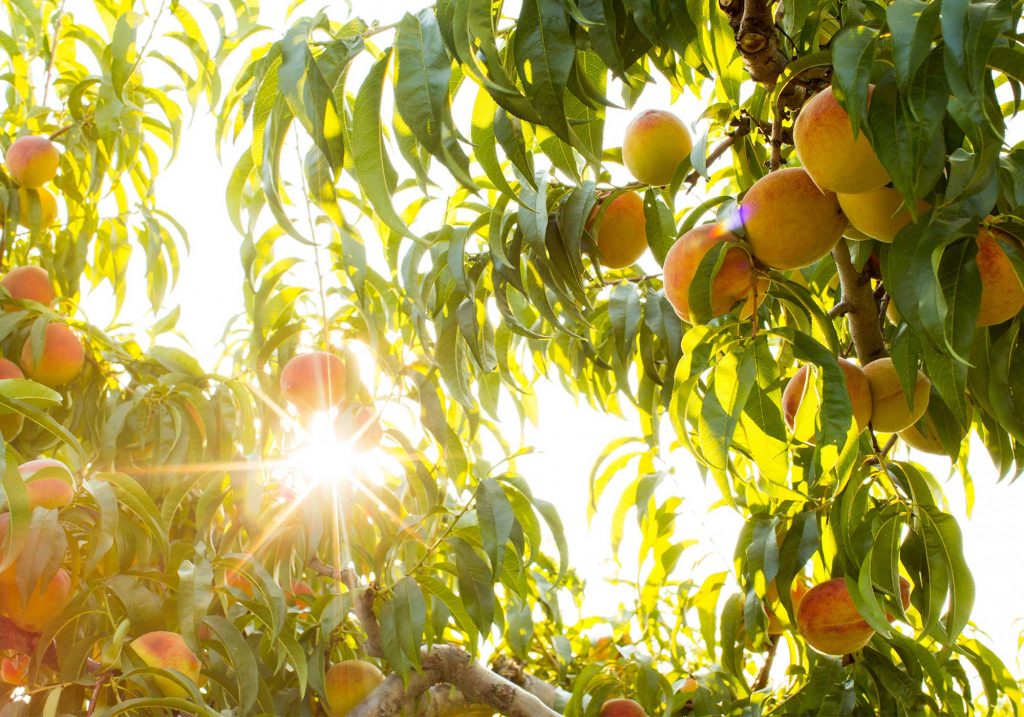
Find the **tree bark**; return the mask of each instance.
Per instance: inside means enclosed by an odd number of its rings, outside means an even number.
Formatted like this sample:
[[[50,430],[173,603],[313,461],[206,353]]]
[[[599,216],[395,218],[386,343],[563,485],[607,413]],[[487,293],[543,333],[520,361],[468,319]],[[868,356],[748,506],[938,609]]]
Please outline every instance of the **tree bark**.
[[[780,47],[780,37],[771,8],[773,3],[769,0],[719,0],[719,8],[728,15],[730,25],[734,32],[737,48],[741,55],[747,70],[753,80],[768,86],[774,86],[788,63],[788,59]]]
[[[862,365],[886,356],[887,352],[879,318],[879,306],[875,299],[868,268],[858,271],[853,264],[846,239],[841,239],[832,252],[837,266],[842,292],[841,304],[844,308],[855,350],[858,359]]]
[[[456,688],[468,703],[488,705],[507,717],[558,717],[558,713],[546,705],[541,699],[483,666],[468,653],[454,646],[444,645],[422,652],[421,671],[412,673],[405,682],[398,675],[392,674],[366,699],[351,711],[347,717],[390,717],[401,714],[403,710],[436,685],[447,684]]]

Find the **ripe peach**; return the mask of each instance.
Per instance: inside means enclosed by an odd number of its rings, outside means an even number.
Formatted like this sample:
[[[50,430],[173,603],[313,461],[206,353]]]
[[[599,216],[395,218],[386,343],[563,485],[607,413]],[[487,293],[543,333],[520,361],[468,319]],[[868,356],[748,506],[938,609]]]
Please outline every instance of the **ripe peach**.
[[[14,267],[6,273],[0,281],[0,287],[7,291],[11,298],[21,300],[32,300],[48,307],[56,297],[53,285],[47,272],[43,268],[32,265]],[[15,310],[20,308],[11,303],[4,302],[1,307],[5,310]]]
[[[385,678],[378,668],[370,663],[360,660],[346,660],[330,666],[325,675],[325,689],[328,705],[328,717],[343,717],[368,696]]]
[[[7,150],[5,157],[8,172],[13,180],[22,187],[37,188],[52,180],[56,175],[61,154],[48,138],[36,136],[24,136],[15,140]]]
[[[347,380],[347,371],[345,363],[336,355],[321,350],[294,356],[285,366],[281,373],[280,384],[282,397],[293,405],[302,413],[325,410],[337,405],[344,399]]]
[[[12,656],[3,658],[0,662],[0,680],[8,684],[22,686],[27,684],[30,659],[28,655],[20,654],[16,654]]]
[[[688,159],[693,145],[690,134],[685,124],[672,113],[660,110],[647,110],[636,116],[627,127],[622,146],[623,161],[636,180],[644,184],[655,186],[670,184],[681,163]]]
[[[4,441],[9,442],[14,439],[21,430],[24,424],[24,416],[18,412],[0,413],[0,433],[3,437]],[[16,364],[4,358],[0,358],[0,380],[15,379],[24,379],[24,374]]]
[[[694,677],[687,677],[680,686],[678,692],[685,695],[696,692],[699,688],[699,683]]]
[[[891,357],[885,357],[871,362],[863,368],[871,388],[872,403],[871,424],[875,430],[886,433],[892,433],[906,429],[919,420],[924,414],[929,403],[931,383],[925,374],[919,370],[909,404]]]
[[[772,579],[766,590],[766,603],[764,608],[768,616],[767,634],[772,635],[781,635],[789,626],[789,621],[784,609],[779,602],[779,597],[776,582]],[[792,583],[790,593],[791,603],[794,615],[800,602],[810,588],[806,580],[798,576]]]
[[[81,341],[68,325],[61,323],[51,323],[46,325],[42,353],[37,363],[33,354],[32,341],[27,339],[22,348],[20,360],[21,366],[28,378],[53,388],[59,387],[72,381],[80,374],[84,366],[85,352]]]
[[[289,598],[292,603],[299,607],[310,608],[315,601],[315,593],[308,583],[302,580],[297,580],[292,582],[289,593]]]
[[[786,168],[768,174],[754,183],[742,200],[739,212],[753,255],[764,264],[777,269],[796,269],[813,263],[828,254],[842,235],[847,223],[834,193],[820,191],[803,168]]]
[[[619,698],[606,701],[602,706],[598,717],[648,717],[640,704],[633,700]]]
[[[59,569],[45,586],[37,583],[28,597],[24,600],[13,578],[13,574],[9,569],[2,578],[4,584],[0,588],[0,613],[5,614],[15,625],[29,632],[41,632],[65,609],[72,599],[72,588],[70,575],[65,569]]]
[[[801,367],[788,382],[783,393],[782,404],[785,419],[796,440],[812,444],[815,442],[816,419],[821,409],[821,398],[818,394],[816,382],[808,382],[811,370],[817,368],[808,364]],[[866,375],[858,365],[839,357],[838,362],[843,372],[853,411],[854,420],[859,431],[865,430],[872,418],[872,396]]]
[[[912,221],[911,213],[904,205],[904,197],[898,190],[885,186],[864,193],[850,194],[837,194],[839,204],[852,226],[868,237],[887,243],[891,243],[900,230]],[[920,200],[917,205],[919,212],[926,211],[930,205]]]
[[[628,192],[619,195],[611,200],[600,219],[596,239],[602,265],[612,269],[626,268],[636,262],[648,248],[643,199],[636,193]],[[587,224],[588,230],[601,213],[601,203],[594,207]]]
[[[1019,251],[1023,250],[1021,243],[1007,233],[992,227],[982,227],[977,237],[978,248],[976,261],[982,285],[980,305],[976,322],[978,326],[991,326],[1008,320],[1024,309],[1024,288],[1009,259],[1005,250],[999,243],[1003,242],[1014,247]]]
[[[818,651],[830,655],[844,655],[863,648],[875,633],[858,611],[849,592],[844,578],[836,578],[812,587],[802,599],[796,611],[798,629],[809,645]],[[910,584],[902,575],[899,579],[901,601],[905,609],[910,605]]]
[[[168,631],[153,631],[142,635],[131,642],[130,646],[143,662],[148,666],[178,671],[194,682],[199,680],[201,667],[198,657],[187,645],[180,634]],[[187,698],[189,692],[176,682],[166,677],[154,676],[154,680],[165,696]]]
[[[44,188],[30,189],[22,187],[18,190],[19,202],[19,215],[18,223],[23,227],[31,229],[36,228],[46,229],[53,225],[57,219],[58,211],[56,200],[53,194]]]
[[[665,258],[663,279],[666,297],[682,320],[692,323],[689,304],[689,292],[702,259],[713,246],[721,242],[738,242],[738,237],[719,224],[707,224],[692,229],[677,240],[669,250]],[[724,261],[712,283],[711,316],[719,316],[729,312],[737,303],[745,300],[740,316],[750,316],[754,309],[754,277],[752,261],[742,245],[736,244],[725,251]],[[766,287],[759,283],[758,304],[764,299]]]
[[[229,586],[237,589],[248,597],[252,597],[254,593],[254,587],[251,581],[242,574],[234,570],[229,569],[225,571],[225,583]]]
[[[820,189],[851,194],[871,191],[887,184],[891,179],[880,162],[862,127],[855,139],[848,114],[840,105],[830,87],[820,92],[805,103],[797,117],[793,133],[796,152],[803,166]],[[874,87],[869,85],[869,99]]]

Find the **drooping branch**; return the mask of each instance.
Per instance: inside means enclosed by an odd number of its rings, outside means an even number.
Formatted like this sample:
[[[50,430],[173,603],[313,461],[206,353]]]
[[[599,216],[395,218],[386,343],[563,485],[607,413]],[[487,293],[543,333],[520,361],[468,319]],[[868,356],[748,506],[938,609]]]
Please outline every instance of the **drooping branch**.
[[[879,308],[871,284],[870,270],[866,267],[863,271],[858,271],[852,261],[846,239],[841,239],[832,252],[837,266],[842,292],[841,303],[849,326],[854,348],[861,365],[865,365],[873,360],[884,357],[887,353],[879,319]]]
[[[391,675],[365,700],[354,708],[347,717],[390,717],[401,714],[403,710],[434,686],[446,684],[456,688],[464,697],[467,702],[486,705],[508,717],[558,717],[558,713],[549,707],[538,697],[483,666],[464,650],[450,645],[442,645],[423,651],[421,661],[421,671],[412,673],[404,682],[398,675]]]
[[[773,87],[788,63],[788,57],[782,52],[780,35],[771,9],[773,4],[772,0],[719,0],[719,8],[728,15],[730,26],[733,30],[738,50],[743,58],[747,70],[753,80]]]

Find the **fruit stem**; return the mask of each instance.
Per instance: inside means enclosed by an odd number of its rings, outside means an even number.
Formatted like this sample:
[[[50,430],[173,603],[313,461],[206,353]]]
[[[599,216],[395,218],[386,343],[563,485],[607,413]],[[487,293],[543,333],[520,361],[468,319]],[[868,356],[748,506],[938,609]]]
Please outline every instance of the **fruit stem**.
[[[846,304],[845,313],[854,347],[861,366],[870,362],[888,355],[878,317],[879,308],[872,289],[870,273],[866,270],[858,271],[852,261],[848,246],[845,238],[839,241],[832,252],[838,271],[842,293],[841,305]]]

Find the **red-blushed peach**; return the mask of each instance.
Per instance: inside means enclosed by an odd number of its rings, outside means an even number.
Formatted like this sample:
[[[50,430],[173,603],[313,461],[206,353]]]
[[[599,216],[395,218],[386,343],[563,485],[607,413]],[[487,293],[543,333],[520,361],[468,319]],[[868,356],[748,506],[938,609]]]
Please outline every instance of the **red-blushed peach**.
[[[42,352],[38,362],[35,360],[31,339],[27,339],[23,345],[20,358],[21,367],[28,378],[53,388],[65,385],[78,377],[84,367],[85,351],[81,340],[67,324],[56,322],[48,324],[45,329]]]
[[[768,174],[756,181],[740,202],[739,216],[746,231],[746,238],[755,257],[767,266],[780,270],[801,268],[817,261],[828,254],[842,236],[847,220],[834,193],[820,191],[803,168],[786,168]]]
[[[1019,241],[1005,232],[993,227],[982,227],[977,236],[978,248],[976,258],[977,266],[982,285],[980,305],[976,322],[978,326],[991,326],[1008,320],[1024,309],[1024,287],[1001,243],[1005,243],[1016,248],[1018,252],[1024,253],[1024,249]]]
[[[27,265],[12,268],[0,280],[0,286],[8,293],[11,298],[21,300],[30,300],[48,306],[53,302],[56,296],[49,274],[43,268],[32,265]],[[5,302],[1,305],[4,310],[15,310],[19,308],[12,303]]]
[[[130,643],[131,648],[147,666],[176,671],[181,673],[193,682],[199,682],[201,665],[197,656],[188,646],[180,634],[168,631],[154,631],[143,634]],[[184,687],[172,679],[160,676],[153,676],[154,680],[165,696],[187,698],[189,693]]]
[[[886,433],[894,433],[910,427],[924,415],[930,399],[931,382],[924,373],[918,370],[915,384],[911,393],[911,399],[909,403],[894,364],[891,358],[887,357],[870,362],[863,369],[871,389],[872,404],[871,423],[874,430]]]
[[[39,136],[24,136],[15,140],[8,149],[5,155],[5,163],[9,174],[14,181],[22,187],[38,188],[55,178],[59,166],[60,154],[57,148],[49,139]]]
[[[24,187],[18,190],[19,208],[18,223],[23,227],[31,229],[35,228],[46,229],[52,226],[57,221],[58,211],[56,200],[53,194],[44,188],[30,189]]]
[[[347,369],[344,361],[332,353],[321,351],[315,351],[294,356],[285,366],[281,372],[280,383],[282,397],[293,405],[301,413],[327,410],[344,401],[347,382]]]
[[[599,717],[648,717],[640,704],[634,700],[621,698],[605,701],[599,713]]]
[[[327,701],[327,710],[329,717],[344,717],[357,705],[362,702],[385,678],[378,668],[372,664],[361,660],[345,660],[331,666],[326,672],[324,684]]]
[[[847,193],[863,193],[882,187],[890,181],[889,175],[879,160],[862,127],[855,139],[849,117],[829,87],[817,94],[804,104],[797,117],[793,131],[795,149],[802,165],[822,190]],[[869,86],[869,100],[874,86]]]
[[[10,657],[6,657],[0,660],[0,680],[8,684],[20,686],[26,685],[28,680],[28,672],[30,664],[30,656],[22,654],[15,654]]]
[[[638,193],[625,192],[612,199],[602,213],[602,203],[595,205],[587,224],[588,231],[594,222],[600,217],[595,240],[598,246],[601,265],[611,269],[625,268],[636,262],[648,248],[643,200]]]
[[[637,181],[647,185],[660,186],[669,184],[681,164],[688,159],[692,148],[692,140],[686,125],[674,114],[661,110],[647,110],[636,116],[627,127],[622,146],[623,162]]]
[[[6,442],[12,441],[20,432],[24,424],[24,415],[15,411],[11,411],[4,413],[0,413],[0,434]],[[0,380],[19,379],[23,379],[24,375],[20,368],[14,363],[4,358],[0,358]]]
[[[690,323],[694,321],[690,309],[690,290],[702,260],[712,247],[723,242],[735,242],[725,252],[725,256],[720,268],[711,285],[711,317],[727,314],[736,304],[744,302],[740,314],[744,317],[751,315],[754,309],[754,267],[747,250],[738,243],[738,237],[719,224],[707,224],[695,228],[687,232],[674,243],[666,255],[663,276],[665,295],[681,319]],[[763,299],[766,287],[760,283],[757,298],[758,305]]]
[[[48,626],[70,603],[73,596],[71,577],[67,570],[60,568],[44,586],[41,581],[34,586],[31,593],[23,599],[14,577],[15,572],[13,568],[6,570],[0,581],[0,613],[4,614],[16,625],[24,630],[39,633]]]
[[[849,592],[844,578],[836,578],[813,586],[801,600],[796,611],[798,630],[810,646],[821,653],[831,655],[845,655],[863,648],[868,643],[875,632],[858,611]],[[905,610],[910,605],[910,583],[900,575],[900,596]]]
[[[817,417],[820,412],[822,399],[818,392],[815,382],[807,382],[811,372],[811,365],[803,365],[793,376],[787,384],[782,396],[782,406],[785,420],[797,440],[814,445]],[[859,431],[863,431],[871,420],[873,403],[869,384],[866,376],[860,367],[848,360],[839,357],[838,363],[843,372],[853,411],[853,418]]]
[[[864,193],[852,194],[837,194],[838,201],[844,213],[852,226],[868,237],[887,243],[891,243],[900,230],[912,221],[912,216],[908,208],[904,207],[904,197],[898,190],[885,186]],[[918,201],[917,206],[919,214],[929,208],[928,202]]]
[[[312,606],[315,601],[315,593],[309,584],[302,580],[296,580],[292,582],[288,595],[290,602],[301,608],[308,608]]]

